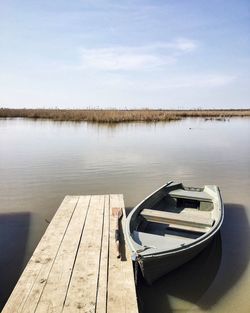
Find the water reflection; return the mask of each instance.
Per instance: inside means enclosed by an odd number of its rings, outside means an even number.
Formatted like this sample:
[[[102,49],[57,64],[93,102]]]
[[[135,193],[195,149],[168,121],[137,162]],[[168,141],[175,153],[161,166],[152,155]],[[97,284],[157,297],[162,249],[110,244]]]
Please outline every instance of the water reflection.
[[[139,299],[140,308],[140,312],[147,313],[153,312],[162,313],[169,313],[178,310],[188,311],[195,304],[197,313],[210,310],[240,279],[247,267],[250,255],[250,250],[245,248],[250,246],[249,226],[245,208],[241,205],[233,204],[225,204],[225,219],[220,232],[214,239],[206,249],[201,252],[198,256],[186,264],[165,276],[157,281],[151,286],[147,285],[141,276],[139,276],[137,291]],[[174,309],[172,308],[173,298],[179,299],[175,301]],[[242,307],[243,313],[246,308]]]
[[[178,269],[169,273],[157,281],[151,286],[146,285],[142,278],[139,279],[137,289],[140,301],[140,312],[146,313],[151,312],[163,313],[172,312],[171,303],[168,296],[170,296],[187,301],[190,303],[196,303],[202,297],[213,281],[220,266],[222,252],[221,245],[221,238],[218,234],[215,239],[210,243],[208,247],[201,252],[198,256]]]
[[[204,184],[215,184],[220,186],[225,205],[225,220],[221,230],[221,243],[218,238],[194,260],[161,280],[152,288],[142,284],[140,290],[144,313],[152,312],[161,313],[182,311],[187,312],[194,308],[196,312],[203,312],[211,308],[217,312],[233,312],[236,304],[238,312],[245,313],[250,306],[249,287],[249,253],[250,185],[250,140],[250,119],[233,119],[228,123],[195,119],[168,123],[143,123],[108,125],[44,121],[18,120],[0,120],[0,276],[0,295],[2,303],[15,283],[19,274],[34,250],[48,224],[45,220],[50,220],[66,194],[89,194],[124,193],[126,207],[133,207],[158,187],[170,180],[181,181],[187,185],[200,186]],[[17,221],[13,224],[5,222],[10,212],[17,212],[9,218]]]
[[[221,228],[222,248],[223,253],[222,256],[222,260],[220,270],[218,274],[216,283],[210,291],[202,301],[201,303],[206,306],[206,305],[211,306],[222,298],[231,288],[235,288],[244,276],[248,266],[250,258],[250,233],[249,222],[247,213],[250,209],[238,204],[227,203],[225,206],[225,218]],[[242,312],[247,311],[247,307],[245,307],[244,302],[238,304],[240,313],[242,308]],[[246,290],[242,290],[242,295],[243,297],[249,292]]]
[[[26,252],[26,245],[28,240],[30,221],[30,212],[22,212],[18,213],[2,214],[0,216],[0,312],[8,298],[20,275],[27,257]]]

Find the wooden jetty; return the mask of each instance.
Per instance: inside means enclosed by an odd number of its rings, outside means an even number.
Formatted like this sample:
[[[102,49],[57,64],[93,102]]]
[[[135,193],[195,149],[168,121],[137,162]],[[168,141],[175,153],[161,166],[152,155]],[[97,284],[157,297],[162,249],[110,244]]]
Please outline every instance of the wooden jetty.
[[[115,228],[116,221],[111,213],[112,207],[121,207],[124,212],[121,225],[125,219],[123,195],[95,195],[93,196],[66,196],[48,227],[21,276],[2,312],[3,313],[28,313],[60,312],[109,313],[138,313],[132,263],[125,245],[122,245],[123,251],[121,260],[116,258]]]

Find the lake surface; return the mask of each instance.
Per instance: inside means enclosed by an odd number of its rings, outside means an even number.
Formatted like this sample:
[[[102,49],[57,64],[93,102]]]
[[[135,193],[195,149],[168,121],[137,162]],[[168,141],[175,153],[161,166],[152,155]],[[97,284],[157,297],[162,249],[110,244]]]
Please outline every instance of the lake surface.
[[[189,119],[177,122],[150,124],[121,124],[114,126],[96,125],[85,123],[65,123],[16,119],[0,120],[0,310],[8,297],[17,280],[58,207],[66,194],[90,194],[123,193],[126,207],[130,209],[146,196],[169,180],[180,181],[187,185],[199,186],[206,184],[215,184],[219,186],[225,203],[225,218],[220,234],[205,251],[192,261],[148,287],[140,280],[138,288],[139,302],[142,313],[193,312],[250,312],[250,269],[249,265],[250,251],[250,234],[249,230],[250,208],[250,119],[234,119],[224,122]]]

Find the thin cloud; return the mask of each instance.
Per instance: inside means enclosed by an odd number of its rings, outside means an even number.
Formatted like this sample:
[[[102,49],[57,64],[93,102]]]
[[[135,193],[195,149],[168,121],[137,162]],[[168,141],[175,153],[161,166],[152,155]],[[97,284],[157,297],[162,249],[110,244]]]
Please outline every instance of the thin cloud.
[[[237,78],[236,76],[224,74],[203,74],[205,75],[200,75],[173,77],[169,78],[160,76],[158,79],[143,78],[145,79],[135,80],[135,79],[131,81],[124,77],[119,75],[115,77],[114,76],[108,77],[103,83],[108,86],[114,86],[119,89],[122,85],[122,89],[132,90],[149,91],[180,89],[191,88],[195,90],[202,88],[216,88],[226,86],[234,82]]]
[[[194,52],[197,48],[197,44],[195,41],[188,39],[176,39],[175,41],[167,43],[153,43],[153,44],[136,47],[131,47],[127,46],[121,47],[93,48],[82,48],[80,51],[81,62],[80,69],[89,69],[105,71],[125,71],[142,70],[156,68],[175,63],[180,55],[189,52]]]
[[[179,78],[165,81],[165,84],[161,86],[167,88],[188,88],[190,87],[194,88],[215,87],[219,87],[227,85],[231,83],[236,80],[236,76],[223,74],[212,74],[214,75],[209,74],[205,75],[201,75],[184,77]]]
[[[127,71],[144,69],[148,68],[157,67],[161,65],[166,64],[166,62],[171,62],[170,58],[163,58],[156,55],[144,52],[138,52],[132,51],[128,48],[106,48],[102,49],[81,49],[81,68],[84,69],[90,68],[96,70],[103,70],[112,71],[127,70]]]
[[[191,40],[183,38],[179,38],[181,39],[177,39],[173,44],[173,48],[175,48],[177,50],[184,52],[192,52],[196,50],[198,46],[196,41]]]

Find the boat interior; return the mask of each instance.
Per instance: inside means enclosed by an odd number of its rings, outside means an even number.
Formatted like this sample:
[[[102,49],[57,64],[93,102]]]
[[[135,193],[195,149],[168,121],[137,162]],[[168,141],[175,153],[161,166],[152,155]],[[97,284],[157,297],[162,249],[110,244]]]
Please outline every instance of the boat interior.
[[[218,218],[216,201],[214,201],[215,195],[215,186],[206,186],[203,188],[189,188],[185,187],[181,184],[171,184],[173,185],[161,189],[147,199],[138,207],[137,216],[134,220],[134,225],[132,233],[132,237],[137,244],[146,248],[169,249],[174,249],[182,247],[191,243],[206,233],[209,232]]]

